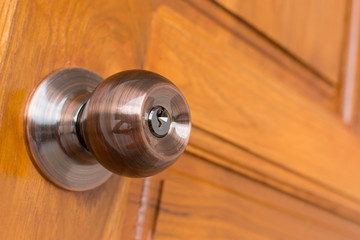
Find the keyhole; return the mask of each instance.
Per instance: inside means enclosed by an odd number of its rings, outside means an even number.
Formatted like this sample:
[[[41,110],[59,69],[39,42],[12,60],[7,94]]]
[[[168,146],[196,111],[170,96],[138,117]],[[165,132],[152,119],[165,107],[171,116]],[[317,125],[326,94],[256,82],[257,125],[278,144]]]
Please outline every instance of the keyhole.
[[[154,136],[159,137],[164,137],[168,132],[170,128],[171,122],[171,120],[168,112],[165,107],[159,106],[155,106],[150,112],[148,121],[150,130]]]

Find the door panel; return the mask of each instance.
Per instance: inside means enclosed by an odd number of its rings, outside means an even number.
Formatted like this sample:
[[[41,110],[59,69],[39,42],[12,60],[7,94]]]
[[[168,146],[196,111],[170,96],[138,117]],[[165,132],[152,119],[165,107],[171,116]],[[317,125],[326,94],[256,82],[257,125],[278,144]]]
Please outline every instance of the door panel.
[[[358,239],[360,235],[360,228],[355,224],[340,218],[335,217],[330,213],[320,210],[286,194],[273,190],[260,183],[252,181],[230,170],[187,154],[185,154],[177,164],[167,172],[160,176],[164,181],[159,208],[159,215],[155,233],[156,239],[294,239]]]
[[[293,172],[272,163],[263,158],[252,153],[242,147],[228,142],[218,136],[193,126],[190,142],[187,151],[193,155],[229,169],[230,170],[246,176],[252,179],[263,183],[268,186],[312,204],[320,208],[331,212],[337,215],[356,222],[360,222],[359,215],[359,203],[350,199],[319,184],[311,179],[306,178]]]
[[[242,49],[232,48],[219,41],[212,40],[212,33],[193,25],[186,17],[165,6],[161,6],[154,16],[147,57],[146,68],[167,76],[175,82],[188,98],[193,118],[193,125],[222,138],[271,163],[319,184],[332,191],[358,202],[360,191],[356,183],[360,180],[356,170],[360,167],[358,159],[360,141],[348,131],[335,114],[326,110],[308,97],[300,94],[283,82],[287,79],[297,77],[279,69],[274,73],[272,63],[265,58],[259,58],[260,53],[239,39],[234,39]]]
[[[240,1],[228,0],[216,0],[219,4],[244,20],[290,52],[303,61],[312,68],[316,69],[323,76],[332,84],[338,83],[341,66],[341,61],[344,43],[348,30],[347,26],[349,19],[348,10],[352,1],[344,0],[294,0],[290,1],[284,0],[244,0]]]
[[[321,75],[278,46],[282,44],[291,51],[298,44],[290,38],[284,43],[280,37],[270,41],[222,7],[210,1],[125,0],[67,1],[11,1],[0,2],[0,193],[2,197],[0,204],[0,239],[233,239],[243,238],[264,239],[284,238],[299,239],[360,239],[360,204],[358,146],[359,140],[344,127],[334,111],[337,92],[335,77],[340,68],[335,61],[341,51],[338,47],[342,39],[338,30],[345,5],[341,5],[332,20],[336,37],[323,47],[318,41],[316,31],[311,31],[308,46],[294,54],[320,71]],[[138,68],[151,70],[163,75],[175,83],[184,94],[190,105],[194,125],[187,153],[169,170],[153,178],[131,179],[115,176],[99,188],[81,193],[69,192],[56,187],[42,177],[31,163],[23,138],[23,119],[27,99],[37,84],[49,73],[62,67],[85,67],[105,77],[123,70]],[[304,28],[287,30],[295,36],[302,33],[307,40],[306,21]],[[318,9],[317,0],[308,9]],[[313,44],[321,48],[314,51]],[[326,50],[329,46],[335,47],[330,51]],[[311,54],[316,54],[317,58],[310,58]],[[323,75],[332,80],[324,80]]]

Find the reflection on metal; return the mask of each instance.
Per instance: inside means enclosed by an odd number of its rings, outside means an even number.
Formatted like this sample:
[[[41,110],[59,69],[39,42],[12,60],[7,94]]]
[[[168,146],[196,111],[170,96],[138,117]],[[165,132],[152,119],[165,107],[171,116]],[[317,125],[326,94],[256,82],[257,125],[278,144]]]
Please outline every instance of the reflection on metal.
[[[159,75],[148,71],[138,70],[125,71],[114,75],[102,82],[102,78],[93,72],[79,68],[71,68],[58,71],[46,77],[35,90],[29,100],[25,116],[25,137],[28,149],[34,163],[40,172],[48,179],[57,185],[69,190],[81,191],[91,189],[102,184],[111,176],[111,172],[124,176],[133,177],[143,177],[153,175],[172,165],[184,150],[188,142],[191,128],[190,110],[184,97],[181,93],[170,81]]]
[[[103,79],[95,73],[83,69],[75,68],[58,71],[49,75],[44,79],[32,94],[28,103],[25,116],[25,133],[28,149],[36,166],[45,177],[57,185],[70,190],[85,190],[93,188],[105,182],[112,174],[100,165],[92,154],[85,149],[79,142],[76,132],[76,121],[79,111],[89,98],[91,93]]]

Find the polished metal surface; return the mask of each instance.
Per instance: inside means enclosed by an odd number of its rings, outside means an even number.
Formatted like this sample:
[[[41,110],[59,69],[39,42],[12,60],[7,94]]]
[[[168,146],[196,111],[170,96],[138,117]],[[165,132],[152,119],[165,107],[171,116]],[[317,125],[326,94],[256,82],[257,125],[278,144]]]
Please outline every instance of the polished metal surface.
[[[88,149],[93,153],[101,164],[109,170],[117,174],[130,177],[143,177],[153,175],[172,165],[185,149],[189,139],[191,128],[190,110],[182,93],[167,79],[155,73],[142,70],[131,70],[118,73],[103,81],[96,89],[87,103],[80,117],[80,133],[84,140]],[[150,126],[148,121],[152,122],[154,113],[161,115],[157,118],[162,122],[167,117],[169,121],[160,126],[156,118],[157,123]]]
[[[111,175],[110,171],[123,176],[134,177],[144,177],[153,175],[172,165],[184,150],[189,140],[191,128],[191,120],[189,107],[183,95],[172,83],[165,78],[155,73],[142,70],[131,70],[118,73],[103,81],[98,75],[88,70],[77,68],[59,70],[45,78],[32,94],[28,103],[25,116],[25,136],[29,152],[36,166],[45,177],[59,186],[69,190],[81,191],[94,188],[107,180]]]
[[[25,118],[25,136],[28,150],[36,167],[46,178],[61,187],[70,190],[81,191],[91,189],[104,183],[112,174],[100,165],[92,154],[85,149],[80,143],[77,136],[76,127],[76,122],[79,111],[89,98],[91,93],[102,80],[102,78],[96,74],[87,70],[78,68],[72,68],[59,71],[49,75],[41,82],[31,96],[26,109]]]

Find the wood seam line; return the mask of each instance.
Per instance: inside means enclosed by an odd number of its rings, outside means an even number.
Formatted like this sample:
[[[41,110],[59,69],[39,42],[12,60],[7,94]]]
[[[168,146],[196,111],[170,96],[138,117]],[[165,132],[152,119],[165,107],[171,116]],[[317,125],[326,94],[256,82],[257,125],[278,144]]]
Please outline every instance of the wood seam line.
[[[360,201],[360,200],[352,197],[336,189],[334,189],[327,185],[300,173],[286,167],[280,164],[279,164],[272,160],[252,151],[252,150],[246,148],[215,134],[204,129],[198,126],[193,124],[193,126],[192,127],[216,138],[241,150],[253,156],[283,170],[312,183],[335,194],[347,199],[359,205]],[[207,152],[212,155],[216,157],[218,155],[206,149]],[[222,156],[220,157],[225,161],[229,162],[229,161],[226,157]],[[189,145],[193,146],[194,148],[198,148],[197,146],[193,145],[190,143]],[[234,161],[230,161],[231,164]]]
[[[230,16],[235,19],[254,32],[260,37],[264,39],[281,52],[287,55],[291,59],[306,70],[317,77],[323,82],[327,85],[331,87],[335,87],[334,83],[325,76],[320,72],[309,64],[305,62],[299,58],[294,54],[276,42],[253,26],[248,22],[234,13],[230,11],[218,3],[213,0],[206,0],[208,1],[222,11],[227,13]],[[186,0],[190,5],[210,18],[215,21],[218,22],[210,16],[210,14],[206,12],[206,10],[201,9],[197,6],[193,4],[190,0]],[[252,44],[255,48],[261,51],[260,47]],[[227,28],[225,29],[227,29],[233,33],[234,33],[231,29]]]
[[[191,155],[204,161],[216,166],[232,172],[248,179],[262,185],[272,189],[277,192],[281,193],[305,203],[321,209],[329,213],[346,220],[354,223],[360,226],[360,221],[359,214],[356,212],[347,208],[340,204],[332,202],[329,200],[318,197],[312,194],[316,200],[321,200],[327,203],[328,207],[324,204],[320,204],[315,201],[308,198],[301,197],[300,194],[295,195],[279,188],[269,183],[260,180],[253,177],[237,171],[233,169],[214,162],[202,156],[191,152],[187,153]],[[179,170],[171,170],[177,173],[188,177],[208,184],[214,187],[220,188],[229,192],[238,194],[245,198],[250,199],[242,194],[234,190],[224,188],[224,186],[219,186],[216,184],[212,184],[212,183],[202,179],[195,176],[190,175]],[[345,210],[345,212],[334,211],[334,206],[343,210]],[[260,204],[262,202],[256,201]]]
[[[152,234],[152,239],[154,239],[156,231],[158,221],[160,212],[162,199],[163,195],[164,184],[164,180],[160,180],[158,192],[157,197],[157,201],[155,206],[155,210],[153,222],[152,231],[151,236]]]

